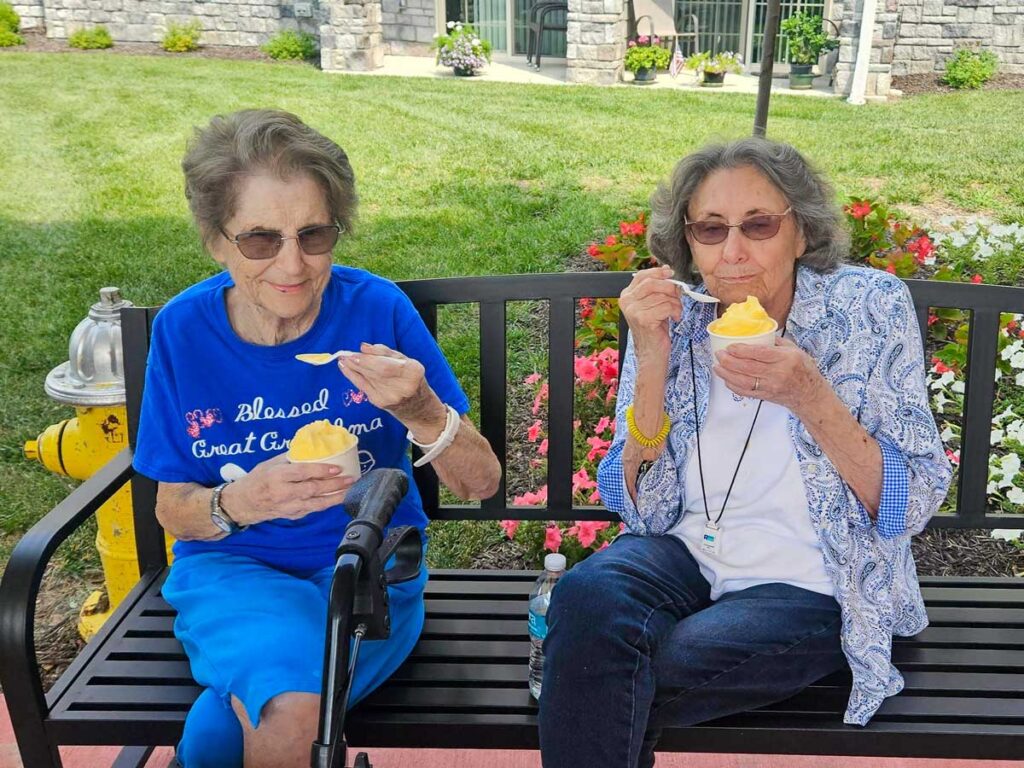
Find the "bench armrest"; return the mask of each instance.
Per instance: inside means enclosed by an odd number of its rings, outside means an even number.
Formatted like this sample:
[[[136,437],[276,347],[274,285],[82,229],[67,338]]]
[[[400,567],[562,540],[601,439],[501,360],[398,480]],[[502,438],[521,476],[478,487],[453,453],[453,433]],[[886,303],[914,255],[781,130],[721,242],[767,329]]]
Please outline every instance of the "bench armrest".
[[[45,702],[38,670],[34,636],[35,605],[44,571],[54,551],[88,518],[134,476],[132,449],[126,447],[90,478],[84,482],[33,526],[16,545],[0,582],[0,676],[13,721],[24,715],[45,713]]]

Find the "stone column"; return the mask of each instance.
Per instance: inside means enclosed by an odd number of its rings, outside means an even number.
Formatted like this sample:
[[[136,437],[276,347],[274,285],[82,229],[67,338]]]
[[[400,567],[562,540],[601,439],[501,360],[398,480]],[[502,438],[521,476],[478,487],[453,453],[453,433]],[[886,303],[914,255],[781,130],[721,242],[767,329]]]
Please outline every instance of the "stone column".
[[[875,19],[865,95],[868,100],[884,100],[890,92],[893,55],[896,40],[898,13],[898,0],[877,0]],[[835,66],[834,91],[845,96],[850,93],[857,53],[864,0],[845,0],[841,7],[840,37],[839,57]],[[841,6],[837,4],[832,7],[835,14],[839,14]]]
[[[627,20],[625,0],[568,0],[567,29],[567,80],[574,83],[613,84],[621,79],[625,49]]]
[[[366,71],[381,67],[383,63],[384,49],[381,2],[377,0],[326,0],[327,11],[326,22],[320,27],[321,61],[322,69],[326,71],[335,70]]]

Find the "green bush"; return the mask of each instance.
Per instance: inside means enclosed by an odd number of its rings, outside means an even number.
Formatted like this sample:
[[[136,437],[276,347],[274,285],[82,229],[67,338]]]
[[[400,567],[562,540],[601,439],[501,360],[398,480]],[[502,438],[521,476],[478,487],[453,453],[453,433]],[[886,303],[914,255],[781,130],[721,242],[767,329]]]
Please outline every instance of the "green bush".
[[[109,32],[104,26],[100,25],[90,29],[82,29],[78,30],[71,35],[68,41],[69,46],[81,49],[105,49],[113,46],[113,40]]]
[[[273,37],[260,49],[276,60],[306,60],[316,58],[318,51],[316,38],[311,33],[284,30]]]
[[[16,46],[24,44],[23,38],[15,32],[3,25],[0,25],[0,48]]]
[[[991,51],[981,51],[970,48],[958,48],[947,62],[943,82],[957,89],[978,89],[994,75],[998,66],[998,58]]]
[[[20,29],[20,17],[15,11],[10,3],[4,2],[0,2],[0,30],[6,29],[12,32],[17,33]]]
[[[171,52],[186,52],[198,50],[202,27],[197,20],[184,25],[170,24],[161,44],[164,50]]]

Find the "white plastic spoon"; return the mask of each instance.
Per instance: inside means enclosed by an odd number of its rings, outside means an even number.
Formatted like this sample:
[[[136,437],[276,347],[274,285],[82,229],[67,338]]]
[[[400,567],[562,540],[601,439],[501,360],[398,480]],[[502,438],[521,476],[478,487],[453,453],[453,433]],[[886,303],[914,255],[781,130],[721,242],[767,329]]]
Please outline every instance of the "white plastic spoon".
[[[705,303],[719,303],[719,299],[712,296],[695,292],[690,285],[682,281],[670,278],[665,278],[667,281],[680,287],[686,295],[698,302]]]
[[[325,365],[341,357],[347,357],[358,354],[358,352],[346,350],[341,350],[332,354],[328,353],[305,353],[296,355],[295,359],[301,362],[317,366]],[[404,365],[406,361],[403,359],[374,355],[375,358],[397,365]]]

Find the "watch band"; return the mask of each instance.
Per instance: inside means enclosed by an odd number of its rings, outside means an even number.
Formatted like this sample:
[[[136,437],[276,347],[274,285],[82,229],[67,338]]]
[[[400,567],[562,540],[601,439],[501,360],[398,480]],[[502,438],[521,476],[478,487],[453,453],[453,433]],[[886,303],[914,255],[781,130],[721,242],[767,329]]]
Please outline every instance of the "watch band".
[[[210,510],[211,520],[219,529],[228,534],[231,534],[243,531],[248,528],[248,525],[240,525],[231,518],[224,509],[220,502],[221,497],[223,490],[230,482],[224,482],[213,489],[210,502]]]

